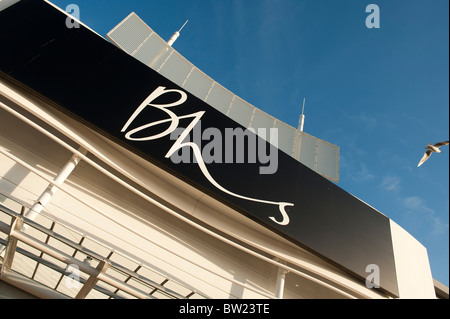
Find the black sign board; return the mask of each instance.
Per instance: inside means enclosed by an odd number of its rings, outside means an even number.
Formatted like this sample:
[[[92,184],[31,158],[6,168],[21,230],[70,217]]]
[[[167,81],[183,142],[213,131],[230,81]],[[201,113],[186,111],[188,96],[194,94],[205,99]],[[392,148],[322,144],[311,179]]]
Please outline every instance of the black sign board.
[[[398,291],[389,219],[374,209],[311,170],[286,154],[260,139],[254,133],[245,131],[244,150],[251,150],[243,155],[236,148],[238,136],[230,141],[218,140],[214,136],[230,137],[230,132],[244,132],[244,128],[206,103],[128,55],[85,27],[68,28],[66,24],[67,16],[43,1],[23,0],[0,13],[0,72],[53,102],[66,112],[148,160],[300,246],[344,269],[364,281],[368,275],[367,266],[374,264],[380,268],[380,288],[394,296],[398,296]],[[200,145],[194,134],[198,134],[210,141]],[[185,151],[190,152],[190,161],[179,162]],[[226,159],[233,140],[236,153]],[[253,161],[255,152],[266,160]],[[216,160],[207,162],[205,154]],[[257,143],[251,145],[253,137]]]

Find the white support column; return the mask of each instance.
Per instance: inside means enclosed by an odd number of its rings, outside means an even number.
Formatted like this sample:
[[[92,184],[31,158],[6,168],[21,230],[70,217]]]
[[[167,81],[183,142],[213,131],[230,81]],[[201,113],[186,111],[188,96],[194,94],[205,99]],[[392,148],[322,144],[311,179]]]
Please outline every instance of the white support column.
[[[36,202],[25,215],[25,217],[31,220],[34,220],[46,206],[53,196],[59,189],[53,185],[49,185],[46,190],[42,193]],[[77,154],[73,154],[72,156],[55,178],[54,181],[57,185],[62,185],[73,171],[82,159]],[[87,151],[80,146],[79,150],[82,154],[87,155]],[[24,229],[28,228],[25,224]]]
[[[286,274],[290,271],[286,271],[288,270],[282,268],[278,268],[277,281],[276,288],[275,297],[279,299],[283,299],[284,293],[285,282]]]

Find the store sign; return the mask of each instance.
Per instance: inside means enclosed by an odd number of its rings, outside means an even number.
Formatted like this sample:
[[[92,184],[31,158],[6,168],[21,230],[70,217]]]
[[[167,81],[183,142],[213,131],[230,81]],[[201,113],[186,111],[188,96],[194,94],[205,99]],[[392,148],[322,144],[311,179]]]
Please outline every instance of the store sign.
[[[227,189],[214,179],[209,170],[205,161],[202,150],[198,144],[187,139],[189,135],[195,128],[200,126],[201,120],[206,111],[200,111],[195,113],[182,115],[179,116],[170,109],[177,106],[182,106],[188,99],[187,93],[179,89],[170,89],[160,86],[154,91],[148,97],[134,112],[121,130],[127,140],[134,142],[148,142],[165,137],[173,133],[179,127],[181,119],[190,119],[188,126],[184,129],[166,154],[164,158],[169,159],[180,150],[187,148],[192,150],[195,162],[197,163],[204,177],[220,191],[237,198],[269,205],[274,205],[278,207],[282,217],[280,222],[274,217],[269,217],[274,223],[285,226],[289,224],[290,220],[285,208],[295,204],[284,202],[275,202],[267,200],[252,198],[237,194]],[[166,115],[165,119],[155,121],[154,119],[150,122],[127,131],[136,119],[147,107],[153,107],[160,110]],[[144,134],[138,138],[134,136],[153,127],[168,123],[167,128],[161,132],[153,134]],[[177,97],[174,101],[162,105],[153,102],[162,96],[171,93],[176,93]],[[225,143],[225,154],[234,153],[235,149],[233,141],[230,143]],[[252,132],[248,134],[242,129],[237,131],[242,136],[250,136],[250,139],[256,140],[256,134]],[[222,143],[214,143],[216,152],[222,148]],[[249,152],[249,156],[257,154],[256,147]],[[278,162],[278,152],[270,152],[276,154],[275,161]],[[219,139],[221,139],[221,131],[218,130]],[[242,148],[238,148],[241,152],[246,151]],[[264,172],[260,167],[260,173]],[[231,136],[228,133],[224,136]],[[240,142],[244,139],[239,138]],[[178,163],[182,165],[187,163]],[[241,163],[246,163],[242,160]]]
[[[371,207],[260,138],[260,132],[248,130],[204,102],[130,56],[86,28],[67,28],[65,14],[42,1],[23,0],[0,13],[0,72],[55,103],[63,111],[177,177],[312,253],[352,273],[364,283],[368,265],[377,264],[380,270],[380,288],[395,296],[398,291],[389,219]],[[243,136],[238,136],[235,132],[242,132]]]

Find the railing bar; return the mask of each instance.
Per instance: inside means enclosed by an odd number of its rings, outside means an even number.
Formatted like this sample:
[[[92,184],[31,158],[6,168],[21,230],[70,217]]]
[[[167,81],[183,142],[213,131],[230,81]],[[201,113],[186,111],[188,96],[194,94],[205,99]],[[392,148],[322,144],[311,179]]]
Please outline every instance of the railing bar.
[[[33,221],[23,217],[24,222],[34,228],[44,233],[49,235],[54,238],[71,247],[88,255],[90,255],[94,258],[102,261],[103,257],[96,253],[56,233],[40,225]],[[167,288],[161,286],[157,283],[151,280],[133,272],[114,262],[109,260],[112,267],[138,280],[143,282],[152,287],[155,287],[177,298],[183,298],[183,296]],[[6,213],[12,216],[18,216],[18,214],[6,207],[0,204],[0,209]],[[112,255],[113,251],[109,254]]]
[[[55,238],[77,250],[87,254],[99,260],[103,260],[103,257],[94,252],[91,251],[54,232],[49,230],[33,221],[29,220],[25,217],[21,217],[25,223]],[[111,266],[111,267],[115,268],[129,276],[130,276],[152,287],[155,287],[163,291],[167,294],[176,298],[184,298],[181,295],[167,288],[160,286],[159,284],[137,274],[112,261],[108,260]],[[18,214],[6,207],[0,204],[0,209],[6,213],[12,216],[16,216],[18,219]],[[58,282],[58,285],[62,279],[61,277]],[[113,251],[109,254],[112,255]],[[75,256],[73,254],[72,258]]]
[[[97,269],[87,265],[72,257],[52,247],[47,246],[38,240],[24,233],[17,231],[12,230],[13,237],[20,241],[24,242],[29,245],[36,249],[41,250],[53,257],[67,264],[74,264],[78,266],[80,270],[90,275],[98,277],[99,280],[104,281],[109,284],[119,288],[124,291],[138,298],[148,299],[149,295],[140,291],[140,290],[130,286],[124,283],[120,282],[115,278],[106,274],[100,273]]]
[[[22,248],[18,247],[17,252],[35,261],[39,264],[42,264],[64,275],[69,276],[72,274],[72,273],[56,265],[49,261],[37,256],[30,252]],[[97,285],[94,289],[115,299],[124,299],[124,298],[118,295],[116,295],[112,292],[102,287]],[[79,277],[79,282],[83,284],[88,280],[82,277]],[[0,244],[5,245],[6,241],[0,238]]]

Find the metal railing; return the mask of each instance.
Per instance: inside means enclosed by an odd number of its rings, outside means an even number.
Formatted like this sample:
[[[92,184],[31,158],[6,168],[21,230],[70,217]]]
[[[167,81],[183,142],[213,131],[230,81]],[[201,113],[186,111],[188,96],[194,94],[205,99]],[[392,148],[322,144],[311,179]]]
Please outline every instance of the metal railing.
[[[6,240],[0,238],[0,242],[4,247],[0,278],[4,278],[12,269],[15,257],[20,254],[36,262],[32,274],[29,279],[34,280],[39,266],[44,265],[61,275],[54,287],[48,287],[57,291],[63,279],[72,280],[69,288],[79,289],[74,298],[77,299],[86,298],[93,289],[110,298],[119,299],[123,298],[118,293],[122,291],[136,298],[143,299],[156,299],[155,293],[159,293],[162,297],[173,299],[181,299],[194,297],[199,298],[206,298],[206,296],[191,290],[186,296],[167,288],[163,286],[172,280],[166,277],[162,283],[158,283],[138,273],[145,266],[141,264],[134,270],[129,269],[111,260],[111,256],[117,252],[113,250],[105,257],[83,246],[83,242],[86,238],[84,235],[78,243],[53,231],[56,222],[52,221],[52,226],[47,228],[23,216],[24,206],[21,213],[17,213],[5,206],[0,205],[0,212],[10,217],[11,221],[10,225],[0,221],[0,231],[8,236]],[[45,241],[40,240],[35,236],[30,235],[23,230],[26,224],[46,237]],[[51,238],[56,239],[60,245],[73,249],[73,255],[65,253],[66,249],[48,244]],[[20,242],[40,252],[39,256],[29,250],[17,246]],[[44,257],[49,256],[65,264],[64,268]],[[99,281],[107,284],[114,289],[108,289],[102,286]],[[83,261],[75,257],[78,253],[85,257]],[[114,276],[113,273],[119,273],[121,276]],[[134,285],[128,284],[132,280]],[[125,278],[124,281],[117,277]],[[96,268],[92,264],[97,264]],[[136,284],[140,285],[138,289]]]

